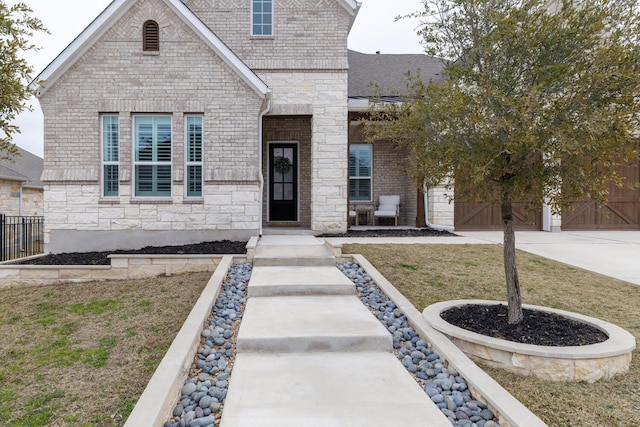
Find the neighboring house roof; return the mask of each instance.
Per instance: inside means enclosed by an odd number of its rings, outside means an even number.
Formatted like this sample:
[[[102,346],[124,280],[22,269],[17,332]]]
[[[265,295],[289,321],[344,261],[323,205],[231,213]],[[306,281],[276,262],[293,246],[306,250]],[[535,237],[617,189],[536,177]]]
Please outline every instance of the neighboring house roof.
[[[348,54],[349,66],[349,76],[348,95],[350,99],[367,99],[376,95],[375,91],[371,84],[376,83],[382,91],[381,96],[386,97],[393,97],[405,92],[407,81],[406,76],[407,72],[415,73],[419,72],[423,81],[431,80],[435,82],[443,81],[442,73],[444,65],[441,59],[422,54],[366,54],[350,50]]]
[[[32,81],[31,86],[35,91],[37,95],[41,96],[94,44],[135,4],[137,0],[114,0],[67,48]],[[260,96],[264,97],[271,91],[266,84],[216,35],[180,0],[163,0],[199,37]],[[354,0],[337,0],[341,3],[352,4]]]
[[[0,179],[24,182],[23,187],[43,189],[43,184],[40,180],[43,169],[43,159],[27,151],[17,147],[18,151],[20,155],[13,156],[11,160],[0,160]]]

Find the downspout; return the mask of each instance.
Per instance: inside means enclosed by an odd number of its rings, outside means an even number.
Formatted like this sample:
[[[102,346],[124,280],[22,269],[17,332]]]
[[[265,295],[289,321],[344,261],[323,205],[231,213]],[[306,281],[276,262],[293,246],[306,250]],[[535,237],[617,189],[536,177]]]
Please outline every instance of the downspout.
[[[454,226],[436,225],[429,222],[429,203],[428,188],[425,183],[423,187],[424,195],[425,219],[425,224],[430,228],[439,231],[443,231],[452,232],[456,229]]]
[[[263,210],[264,202],[264,188],[265,182],[263,170],[263,117],[271,110],[272,102],[272,90],[268,89],[265,97],[266,103],[264,109],[260,111],[259,116],[258,130],[259,134],[259,152],[258,163],[260,189],[259,196],[259,237],[262,237],[263,231],[263,218],[264,214]]]

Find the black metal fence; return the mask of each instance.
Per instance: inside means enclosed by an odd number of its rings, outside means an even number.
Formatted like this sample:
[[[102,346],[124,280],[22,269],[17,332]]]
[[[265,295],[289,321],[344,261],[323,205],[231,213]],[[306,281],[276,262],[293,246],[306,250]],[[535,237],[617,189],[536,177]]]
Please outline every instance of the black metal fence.
[[[30,256],[44,253],[44,218],[41,216],[11,216],[0,214],[0,261],[6,261]]]

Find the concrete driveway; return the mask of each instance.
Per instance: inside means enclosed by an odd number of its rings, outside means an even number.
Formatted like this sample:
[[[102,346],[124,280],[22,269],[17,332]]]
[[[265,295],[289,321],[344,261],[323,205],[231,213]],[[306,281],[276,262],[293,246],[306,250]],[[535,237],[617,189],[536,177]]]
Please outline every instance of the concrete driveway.
[[[516,232],[516,247],[524,251],[556,260],[568,264],[635,284],[640,286],[640,231],[630,231],[564,231],[555,233],[530,231]],[[501,231],[456,232],[459,236],[474,240],[478,243],[502,243],[503,236]]]

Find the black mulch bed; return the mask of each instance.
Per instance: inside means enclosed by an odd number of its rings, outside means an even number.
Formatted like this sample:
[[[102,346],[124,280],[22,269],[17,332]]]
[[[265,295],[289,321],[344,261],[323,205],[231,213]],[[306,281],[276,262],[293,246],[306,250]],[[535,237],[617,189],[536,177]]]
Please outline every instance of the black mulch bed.
[[[527,309],[523,309],[523,321],[516,325],[509,325],[507,321],[507,306],[502,304],[494,305],[468,305],[452,308],[441,313],[441,317],[449,323],[464,329],[488,336],[520,343],[554,347],[569,346],[578,346],[599,343],[608,339],[607,335],[595,327],[554,314]]]
[[[169,255],[178,254],[245,254],[247,242],[223,240],[225,241],[218,241],[176,246],[148,247],[136,250],[122,250],[99,252],[49,254],[45,256],[26,261],[20,262],[16,264],[42,265],[110,265],[110,261],[107,255],[116,254],[165,254]]]
[[[108,255],[115,254],[246,254],[246,242],[225,240],[177,246],[147,247],[136,250],[122,250],[99,252],[82,252],[52,254],[26,261],[19,261],[14,264],[41,265],[111,265]],[[326,234],[318,237],[407,237],[430,236],[455,236],[455,234],[443,231],[438,231],[427,228],[420,229],[392,229],[370,230],[351,230],[343,234]]]
[[[331,234],[324,234],[318,237],[397,237],[428,237],[445,236],[458,237],[454,234],[446,231],[440,231],[428,228],[413,229],[393,228],[386,228],[384,229],[356,230],[349,229],[347,233]]]

